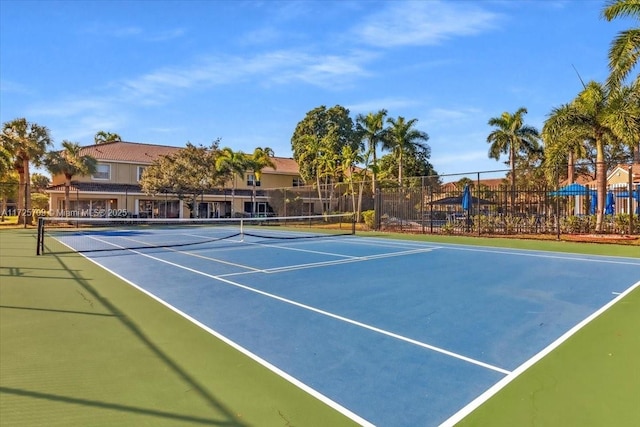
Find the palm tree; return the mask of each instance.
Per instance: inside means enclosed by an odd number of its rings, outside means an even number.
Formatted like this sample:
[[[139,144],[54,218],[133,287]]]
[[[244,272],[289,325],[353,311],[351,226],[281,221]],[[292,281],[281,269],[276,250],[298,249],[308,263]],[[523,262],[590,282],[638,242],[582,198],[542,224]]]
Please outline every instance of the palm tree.
[[[31,207],[30,192],[30,172],[29,167],[31,162],[39,166],[47,148],[52,142],[48,129],[35,123],[30,123],[24,118],[19,118],[4,124],[2,133],[0,139],[3,148],[11,154],[13,158],[13,166],[19,175],[18,209],[22,209],[23,214],[18,217],[18,223],[31,224],[31,215],[29,215]]]
[[[343,175],[344,179],[349,185],[349,191],[351,195],[353,211],[356,215],[356,221],[360,223],[360,208],[363,186],[363,182],[359,181],[358,204],[356,205],[354,182],[356,178],[356,165],[362,163],[364,159],[359,145],[354,144],[343,146],[340,161],[340,169]]]
[[[120,135],[116,133],[114,133],[103,131],[99,131],[94,135],[94,140],[95,144],[100,144],[119,141],[123,141]]]
[[[237,176],[243,177],[248,167],[247,156],[243,151],[235,151],[228,147],[224,147],[221,151],[219,156],[216,160],[216,166],[219,170],[228,171],[232,176],[232,192],[231,211],[231,215],[233,218],[234,210],[234,206],[235,192],[237,184]]]
[[[80,175],[90,175],[96,172],[97,164],[96,159],[91,156],[82,154],[82,148],[78,143],[65,140],[62,143],[63,150],[48,153],[44,162],[48,170],[54,175],[63,174],[65,178],[65,199],[64,204],[65,216],[68,216],[70,211],[70,187],[73,176]]]
[[[612,90],[601,84],[592,81],[587,84],[583,90],[566,108],[559,110],[557,115],[545,123],[546,133],[550,135],[561,135],[566,140],[571,139],[581,141],[588,141],[594,145],[596,150],[596,169],[597,205],[596,232],[602,231],[603,215],[606,193],[606,177],[607,169],[605,161],[605,150],[608,145],[622,143],[630,147],[637,143],[640,132],[640,105],[637,100],[637,96],[632,88],[626,87],[620,87]]]
[[[398,183],[402,187],[403,173],[403,161],[405,154],[413,153],[419,148],[424,148],[425,146],[422,141],[426,142],[429,138],[428,134],[413,128],[414,124],[419,120],[413,119],[406,121],[404,117],[400,116],[396,119],[390,118],[386,122],[391,124],[383,144],[383,148],[391,151],[398,162]]]
[[[572,107],[570,104],[565,104],[559,107],[553,108],[546,121],[543,127],[542,136],[545,146],[545,168],[550,178],[557,179],[557,174],[558,168],[567,162],[567,178],[570,184],[575,181],[575,164],[577,160],[586,158],[588,156],[587,143],[589,141],[575,138],[568,128],[563,127],[561,121],[565,118]]]
[[[631,29],[620,32],[612,43],[609,52],[609,61],[610,75],[606,84],[612,89],[618,86],[626,79],[637,64],[640,57],[640,28],[631,28]],[[640,2],[637,0],[609,0],[602,12],[602,16],[609,21],[622,17],[634,17],[640,21]],[[636,84],[640,79],[640,74],[634,78]]]
[[[487,142],[491,144],[489,152],[489,157],[499,161],[501,154],[508,154],[511,173],[511,203],[512,209],[515,205],[515,190],[516,176],[515,172],[516,158],[517,154],[522,152],[529,153],[537,150],[540,137],[539,133],[536,128],[524,124],[523,116],[527,113],[527,108],[521,107],[513,115],[508,112],[503,112],[501,116],[489,119],[488,124],[496,128],[487,136]]]
[[[372,191],[375,195],[377,176],[377,146],[384,142],[386,130],[384,126],[387,113],[387,109],[382,109],[375,113],[369,113],[365,116],[361,114],[356,117],[356,131],[363,141],[367,140],[367,150],[365,167],[371,167],[372,173]],[[368,162],[371,158],[371,163]]]
[[[276,167],[275,163],[273,162],[274,152],[270,147],[257,147],[254,151],[252,155],[247,158],[247,166],[246,170],[253,172],[254,178],[252,184],[252,216],[255,216],[256,212],[256,182],[261,180],[262,170],[266,167],[271,167],[275,169]]]

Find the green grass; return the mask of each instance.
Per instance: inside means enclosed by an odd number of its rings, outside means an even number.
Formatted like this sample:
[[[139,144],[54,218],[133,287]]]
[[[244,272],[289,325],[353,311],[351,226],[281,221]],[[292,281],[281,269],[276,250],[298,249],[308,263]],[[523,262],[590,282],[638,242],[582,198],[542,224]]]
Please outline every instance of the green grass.
[[[353,422],[177,314],[77,254],[35,256],[35,229],[0,229],[0,426],[73,426],[99,425],[140,426],[216,425],[223,426],[350,426]],[[640,352],[640,287],[521,375],[460,423],[465,426],[640,426],[640,371],[637,359]],[[640,257],[638,247],[612,245],[467,237],[411,236],[399,234],[361,233],[369,236],[591,254]]]

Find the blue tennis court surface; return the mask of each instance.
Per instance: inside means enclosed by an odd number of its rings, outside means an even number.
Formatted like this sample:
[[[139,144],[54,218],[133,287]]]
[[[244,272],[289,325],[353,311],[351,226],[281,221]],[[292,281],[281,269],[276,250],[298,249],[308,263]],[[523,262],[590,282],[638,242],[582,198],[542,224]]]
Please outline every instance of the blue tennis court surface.
[[[441,424],[603,306],[640,281],[640,259],[604,257],[413,242],[356,237],[275,241],[237,237],[183,248],[155,248],[89,253],[85,256],[226,339],[363,424],[386,426],[435,426]],[[99,237],[105,240],[156,238],[152,236],[133,236],[125,234]]]

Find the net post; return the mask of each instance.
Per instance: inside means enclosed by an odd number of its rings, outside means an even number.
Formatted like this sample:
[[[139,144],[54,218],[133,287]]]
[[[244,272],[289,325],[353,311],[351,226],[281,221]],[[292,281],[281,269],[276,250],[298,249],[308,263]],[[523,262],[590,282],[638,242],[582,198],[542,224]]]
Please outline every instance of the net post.
[[[357,213],[354,211],[351,216],[351,234],[354,235],[356,234],[356,223],[357,217],[356,219]]]
[[[243,242],[244,242],[244,218],[240,218],[240,241]]]
[[[36,255],[42,255],[44,251],[44,246],[43,242],[44,238],[44,218],[42,217],[38,217],[37,234],[37,244]]]

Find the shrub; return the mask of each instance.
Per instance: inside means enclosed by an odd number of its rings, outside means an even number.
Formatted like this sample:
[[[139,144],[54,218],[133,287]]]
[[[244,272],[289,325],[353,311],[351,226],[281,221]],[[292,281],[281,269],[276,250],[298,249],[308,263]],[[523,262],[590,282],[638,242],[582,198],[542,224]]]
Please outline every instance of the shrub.
[[[375,211],[373,210],[362,211],[362,218],[365,224],[369,229],[373,229],[375,225],[374,223],[375,221]]]

